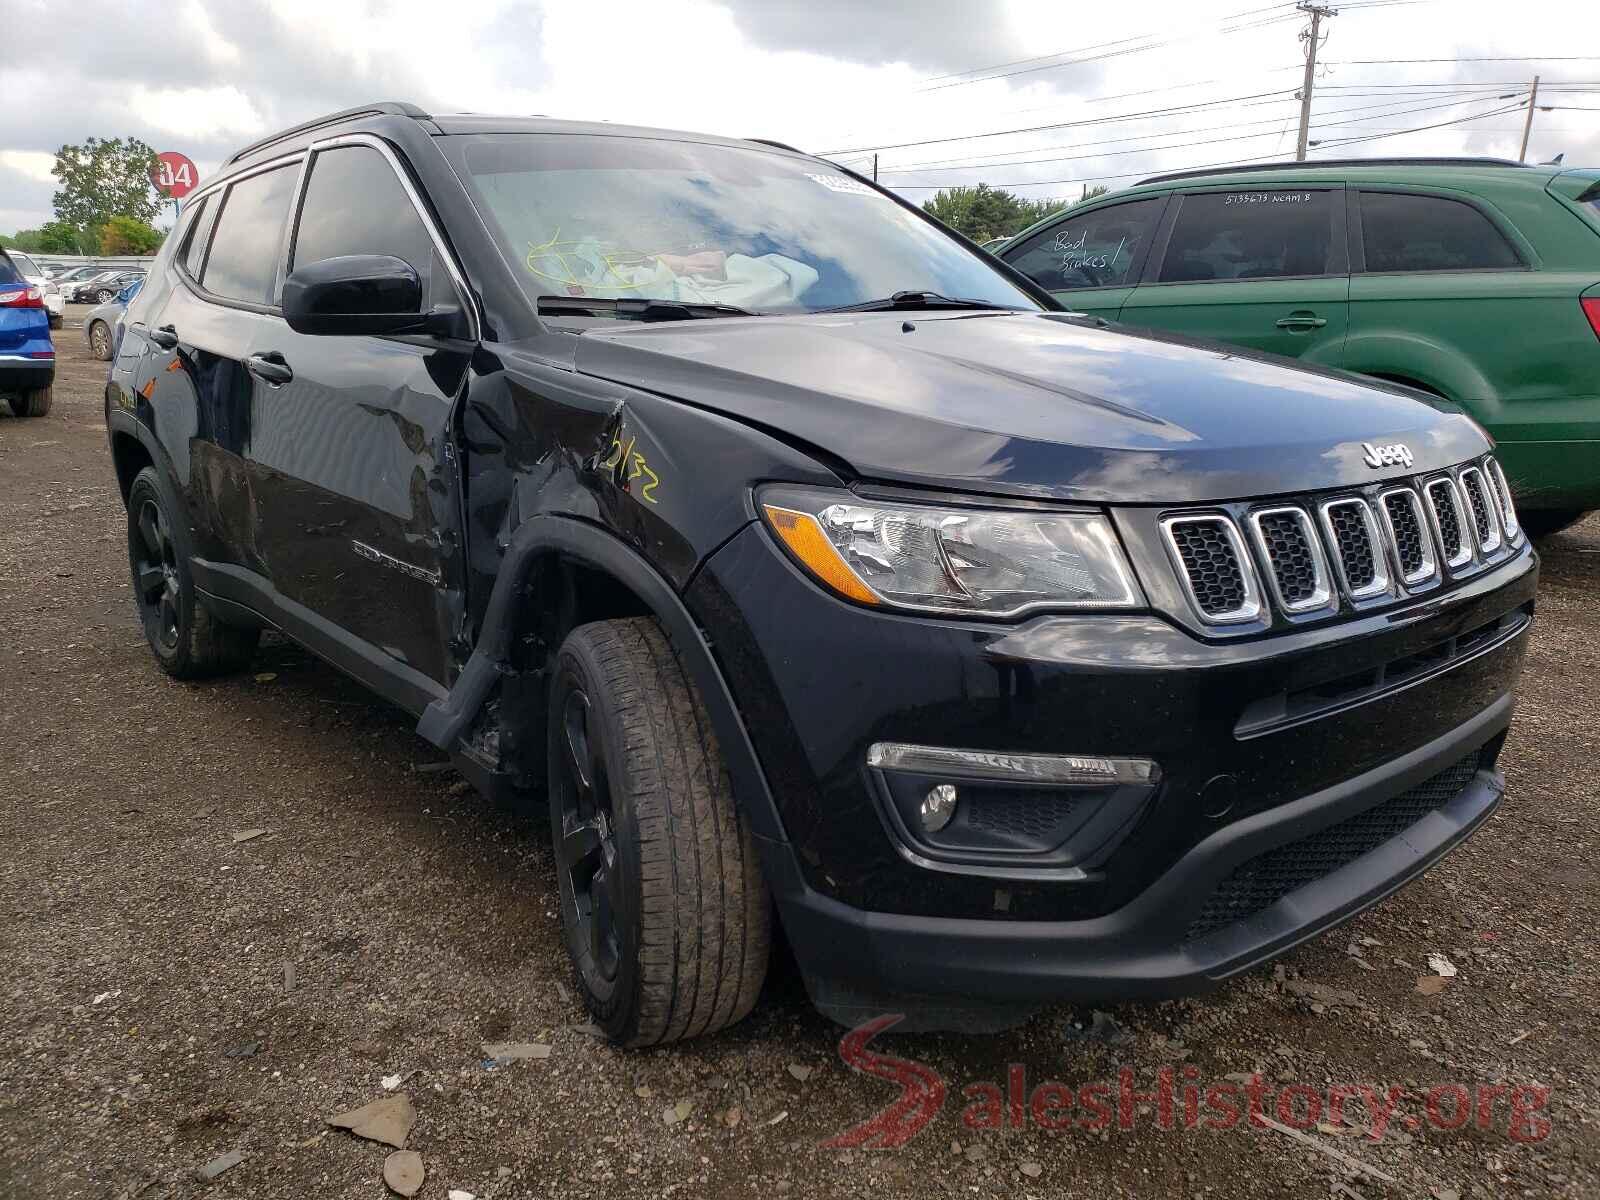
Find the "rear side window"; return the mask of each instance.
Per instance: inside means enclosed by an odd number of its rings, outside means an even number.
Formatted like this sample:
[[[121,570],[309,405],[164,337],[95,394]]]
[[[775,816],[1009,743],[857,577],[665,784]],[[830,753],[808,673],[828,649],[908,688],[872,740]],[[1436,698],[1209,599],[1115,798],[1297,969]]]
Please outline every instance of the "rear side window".
[[[1158,197],[1108,207],[1052,225],[1003,255],[1004,260],[1045,289],[1056,291],[1129,284],[1131,270],[1153,232],[1164,201]]]
[[[1164,255],[1158,282],[1181,282],[1315,276],[1342,272],[1342,256],[1336,253],[1333,218],[1335,192],[1285,189],[1193,194],[1184,196]]]
[[[39,276],[43,274],[37,265],[25,255],[12,251],[11,256],[15,268],[25,276]]]
[[[333,257],[353,255],[387,255],[403,259],[416,270],[423,284],[424,307],[429,306],[434,249],[432,239],[388,160],[376,150],[365,146],[346,146],[320,152],[314,160],[296,233],[291,268]]]
[[[180,256],[185,271],[197,281],[200,277],[207,241],[217,213],[219,197],[207,196],[200,200],[199,207],[190,217]]]
[[[283,230],[297,176],[294,164],[244,179],[228,188],[204,269],[203,286],[217,296],[260,304],[274,303],[274,288]]]
[[[22,282],[22,277],[13,264],[9,255],[0,251],[0,285],[10,285]]]
[[[1359,197],[1366,272],[1415,272],[1519,268],[1522,264],[1507,240],[1485,215],[1467,203],[1435,196],[1364,192]]]

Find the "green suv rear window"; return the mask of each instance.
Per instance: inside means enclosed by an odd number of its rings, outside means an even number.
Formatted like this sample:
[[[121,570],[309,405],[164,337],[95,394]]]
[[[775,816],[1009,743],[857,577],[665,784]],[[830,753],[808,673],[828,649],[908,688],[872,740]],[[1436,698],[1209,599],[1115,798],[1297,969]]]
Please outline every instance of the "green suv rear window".
[[[1360,198],[1362,234],[1367,272],[1418,272],[1504,269],[1522,266],[1514,250],[1490,220],[1470,204],[1437,196],[1363,191]]]

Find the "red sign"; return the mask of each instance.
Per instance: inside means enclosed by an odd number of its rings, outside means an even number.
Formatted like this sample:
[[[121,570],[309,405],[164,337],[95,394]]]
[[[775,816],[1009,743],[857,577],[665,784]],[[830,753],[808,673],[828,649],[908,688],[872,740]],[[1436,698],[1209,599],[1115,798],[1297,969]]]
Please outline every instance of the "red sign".
[[[165,196],[180,200],[198,185],[198,172],[194,163],[185,155],[174,152],[163,152],[157,155],[157,163],[150,176],[152,184]]]

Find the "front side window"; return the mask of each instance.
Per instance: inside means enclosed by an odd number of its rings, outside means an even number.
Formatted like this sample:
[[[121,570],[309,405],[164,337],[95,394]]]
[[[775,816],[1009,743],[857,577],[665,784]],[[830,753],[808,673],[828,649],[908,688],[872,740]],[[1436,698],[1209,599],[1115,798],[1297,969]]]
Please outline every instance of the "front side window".
[[[283,230],[297,176],[296,166],[292,164],[243,179],[228,188],[204,269],[203,286],[217,296],[260,304],[274,303],[274,290]]]
[[[562,296],[651,299],[724,304],[759,312],[811,312],[883,299],[899,291],[922,291],[1021,309],[1037,309],[1037,303],[999,272],[991,258],[961,245],[934,224],[825,163],[758,148],[632,137],[547,134],[481,134],[445,138],[446,147],[529,297]]]
[[[1483,213],[1466,203],[1441,197],[1410,194],[1362,192],[1359,200],[1366,272],[1413,272],[1503,269],[1521,267],[1521,262],[1507,240]]]
[[[1335,192],[1283,189],[1192,194],[1183,196],[1157,279],[1162,283],[1316,276],[1338,272],[1333,220]]]
[[[1158,221],[1164,200],[1151,198],[1100,209],[1076,218],[1070,217],[1038,233],[1003,256],[1008,263],[1049,291],[1127,285],[1134,265]]]
[[[387,255],[402,259],[416,270],[423,284],[424,308],[431,307],[430,294],[434,249],[430,235],[394,171],[382,154],[368,146],[345,146],[318,153],[314,159],[294,243],[291,268],[333,257],[356,255]]]

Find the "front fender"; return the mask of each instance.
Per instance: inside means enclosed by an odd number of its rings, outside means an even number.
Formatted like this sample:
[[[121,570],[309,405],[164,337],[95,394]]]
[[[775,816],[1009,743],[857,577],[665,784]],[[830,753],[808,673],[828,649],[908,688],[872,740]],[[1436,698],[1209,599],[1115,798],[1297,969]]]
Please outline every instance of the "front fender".
[[[415,731],[438,748],[452,752],[509,664],[517,605],[523,602],[529,574],[536,562],[553,554],[568,558],[613,576],[641,598],[661,624],[688,671],[708,711],[738,799],[746,807],[754,834],[773,841],[783,841],[782,826],[767,781],[736,705],[704,635],[671,585],[637,552],[609,532],[579,519],[553,514],[536,514],[526,519],[513,533],[486,609],[480,639],[448,695],[427,705]]]

